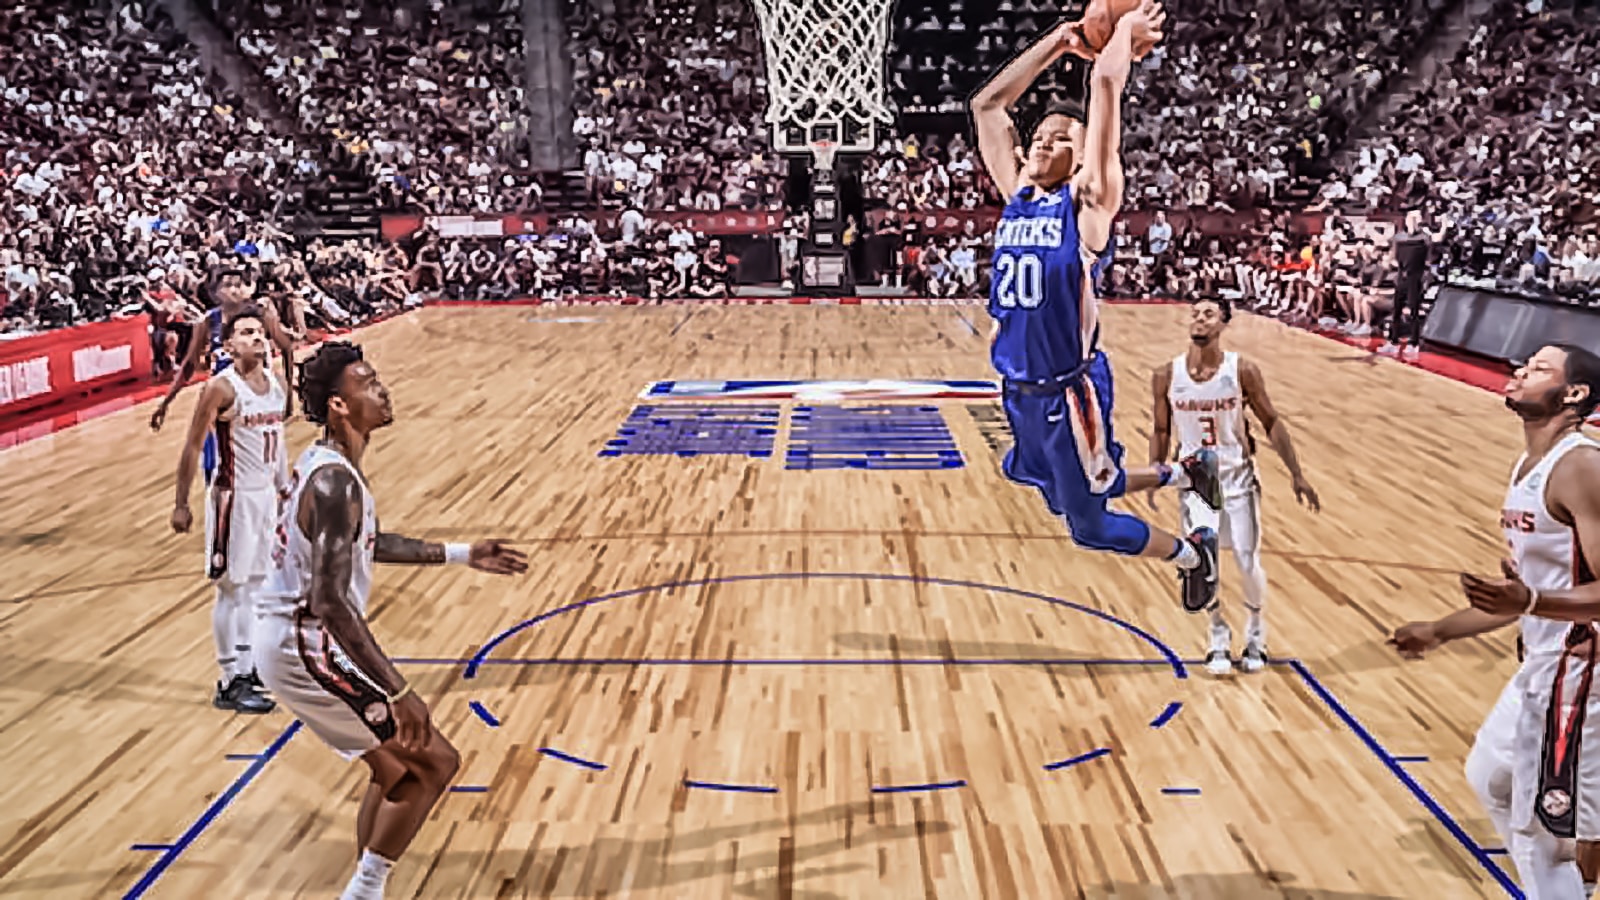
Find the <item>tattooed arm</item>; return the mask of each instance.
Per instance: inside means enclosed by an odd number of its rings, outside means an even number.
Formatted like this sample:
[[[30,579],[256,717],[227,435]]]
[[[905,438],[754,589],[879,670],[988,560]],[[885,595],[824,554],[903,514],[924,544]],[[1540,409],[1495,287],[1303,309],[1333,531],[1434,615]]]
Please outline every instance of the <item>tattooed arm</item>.
[[[343,466],[329,465],[316,469],[307,485],[297,517],[312,546],[309,600],[311,611],[353,662],[389,696],[394,696],[406,685],[404,680],[380,648],[349,593],[362,515],[362,489],[352,474]]]
[[[376,538],[375,557],[376,561],[384,563],[403,563],[425,565],[442,565],[447,561],[444,544],[430,542],[391,533],[380,532]]]

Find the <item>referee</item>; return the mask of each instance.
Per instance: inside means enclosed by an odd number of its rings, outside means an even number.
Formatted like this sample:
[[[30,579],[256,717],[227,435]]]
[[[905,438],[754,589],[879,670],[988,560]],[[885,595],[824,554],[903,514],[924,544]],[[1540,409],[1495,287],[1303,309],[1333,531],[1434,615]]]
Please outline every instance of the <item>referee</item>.
[[[1394,304],[1389,323],[1388,341],[1380,352],[1399,353],[1412,358],[1420,353],[1421,335],[1424,318],[1422,308],[1424,279],[1431,245],[1429,236],[1422,228],[1423,215],[1419,210],[1412,209],[1406,213],[1404,230],[1394,236],[1394,250],[1397,267]],[[1408,334],[1408,339],[1403,338],[1402,329]]]

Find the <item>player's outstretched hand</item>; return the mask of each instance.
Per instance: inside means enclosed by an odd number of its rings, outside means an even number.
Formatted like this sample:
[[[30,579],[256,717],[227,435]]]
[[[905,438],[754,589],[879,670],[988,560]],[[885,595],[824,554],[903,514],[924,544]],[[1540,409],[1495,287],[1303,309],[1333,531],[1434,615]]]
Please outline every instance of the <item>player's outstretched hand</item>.
[[[1163,29],[1166,17],[1164,8],[1158,0],[1144,0],[1138,9],[1126,15],[1118,23],[1118,28],[1126,27],[1131,29],[1132,56],[1135,60],[1143,59],[1164,37]]]
[[[167,411],[166,406],[161,403],[153,412],[149,421],[149,426],[153,432],[159,432],[164,422]]]
[[[520,574],[528,569],[527,555],[508,546],[502,540],[483,540],[473,544],[470,551],[469,564],[472,568],[494,574]]]
[[[1302,477],[1296,477],[1293,483],[1293,489],[1297,500],[1306,506],[1314,512],[1320,512],[1320,499],[1314,488]]]
[[[1430,622],[1413,622],[1401,627],[1386,641],[1389,645],[1395,647],[1402,657],[1408,659],[1420,659],[1427,652],[1437,648],[1442,643],[1438,638],[1434,624]]]
[[[413,690],[390,705],[396,726],[396,739],[404,749],[413,752],[420,752],[426,748],[431,740],[432,732],[428,707]]]
[[[191,509],[187,505],[175,507],[168,522],[175,533],[184,534],[188,533],[192,526],[193,517]]]
[[[1532,595],[1530,589],[1514,574],[1510,577],[1496,580],[1484,579],[1464,572],[1460,577],[1461,585],[1471,605],[1484,612],[1496,615],[1522,614],[1527,608]],[[1503,573],[1509,567],[1502,562]]]

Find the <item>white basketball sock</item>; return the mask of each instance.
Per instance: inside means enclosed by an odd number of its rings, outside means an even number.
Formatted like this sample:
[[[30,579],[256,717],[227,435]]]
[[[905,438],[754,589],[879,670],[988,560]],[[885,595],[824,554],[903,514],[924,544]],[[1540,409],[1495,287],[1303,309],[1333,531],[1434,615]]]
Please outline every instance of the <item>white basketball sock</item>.
[[[235,665],[237,673],[241,675],[250,675],[255,669],[251,643],[256,611],[255,606],[256,595],[265,582],[260,579],[255,579],[236,587],[237,598],[234,611],[234,635]]]
[[[1242,587],[1247,615],[1244,637],[1247,644],[1253,644],[1259,648],[1265,648],[1266,630],[1263,615],[1263,611],[1267,586],[1267,578],[1260,564],[1259,556],[1254,553],[1236,553],[1235,557],[1242,575]]]
[[[1580,900],[1584,899],[1582,875],[1570,850],[1563,852],[1562,841],[1540,828],[1536,831],[1517,831],[1513,833],[1509,850],[1521,879],[1523,889],[1529,900]]]
[[[221,681],[225,685],[238,673],[236,623],[238,619],[239,590],[225,579],[220,579],[215,582],[216,595],[213,610],[212,624],[217,661],[222,674]]]
[[[355,872],[339,900],[383,900],[387,878],[394,864],[369,849],[363,852]]]

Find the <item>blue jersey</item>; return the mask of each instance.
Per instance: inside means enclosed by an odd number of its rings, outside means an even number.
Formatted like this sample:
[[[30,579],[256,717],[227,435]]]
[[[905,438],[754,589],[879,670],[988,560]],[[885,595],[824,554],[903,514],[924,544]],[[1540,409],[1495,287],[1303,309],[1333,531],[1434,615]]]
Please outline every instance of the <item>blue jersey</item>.
[[[209,348],[212,358],[212,374],[216,374],[232,365],[232,358],[223,345],[222,332],[222,312],[220,307],[215,307],[207,311],[205,318],[208,326],[209,338]]]
[[[990,353],[995,367],[1004,378],[1021,381],[1040,381],[1082,372],[1097,350],[1098,325],[1097,302],[1093,286],[1110,266],[1111,245],[1097,255],[1083,247],[1078,230],[1075,204],[1069,183],[1035,198],[1033,186],[1024,187],[1008,201],[995,232],[989,311],[1000,325]]]

